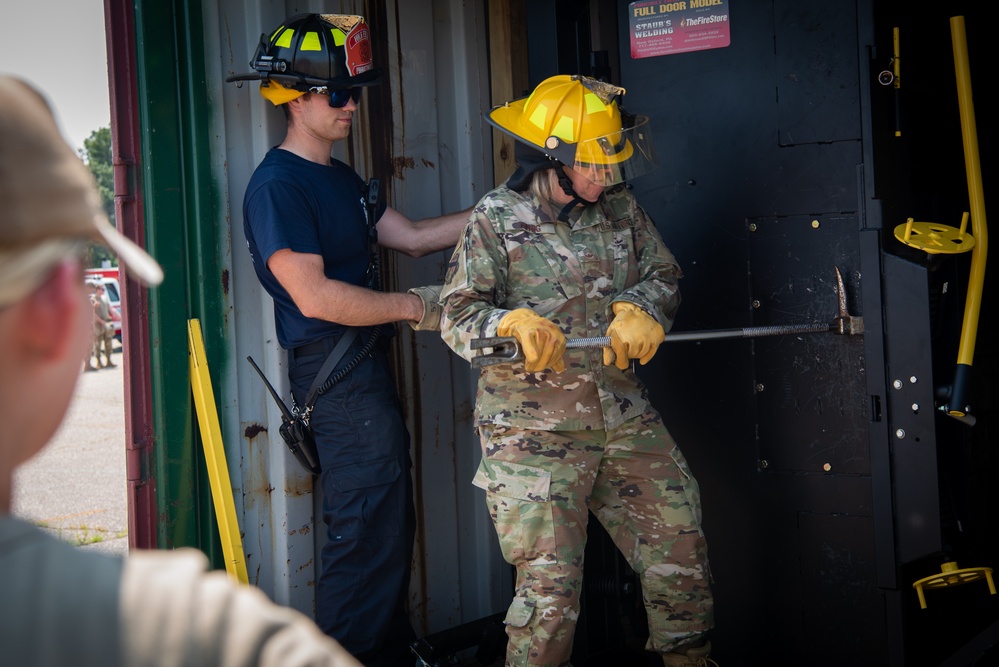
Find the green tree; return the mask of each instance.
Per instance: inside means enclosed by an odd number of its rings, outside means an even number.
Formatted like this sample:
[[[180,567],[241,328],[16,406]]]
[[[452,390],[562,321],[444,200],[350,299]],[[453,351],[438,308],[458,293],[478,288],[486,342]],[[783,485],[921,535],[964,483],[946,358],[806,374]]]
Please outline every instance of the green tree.
[[[102,200],[102,204],[110,222],[114,224],[115,219],[114,208],[114,187],[112,157],[112,139],[110,126],[95,129],[85,141],[83,147],[79,152],[80,156],[93,174]],[[93,245],[90,250],[89,265],[93,267],[101,266],[103,260],[110,259],[112,265],[117,265],[117,259],[108,249],[98,245]]]

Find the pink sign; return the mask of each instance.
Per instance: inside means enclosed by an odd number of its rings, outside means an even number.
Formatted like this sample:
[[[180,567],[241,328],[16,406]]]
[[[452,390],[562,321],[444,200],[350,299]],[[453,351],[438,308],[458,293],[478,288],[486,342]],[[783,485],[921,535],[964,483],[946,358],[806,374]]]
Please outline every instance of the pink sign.
[[[629,4],[629,16],[631,56],[635,59],[687,52],[727,47],[731,40],[729,19],[728,0],[680,0],[673,2],[646,0]]]

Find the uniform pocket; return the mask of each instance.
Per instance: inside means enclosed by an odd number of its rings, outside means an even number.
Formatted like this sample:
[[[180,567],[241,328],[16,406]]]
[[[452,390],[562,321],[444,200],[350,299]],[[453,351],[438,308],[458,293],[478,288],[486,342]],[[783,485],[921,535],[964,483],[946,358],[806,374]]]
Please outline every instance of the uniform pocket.
[[[399,457],[393,456],[362,461],[324,470],[321,477],[324,494],[323,505],[323,518],[328,526],[330,536],[336,539],[356,539],[368,537],[394,537],[402,534],[408,490],[402,475],[407,474]]]
[[[344,492],[384,485],[394,482],[399,476],[401,472],[401,467],[398,457],[393,456],[375,460],[362,462],[331,469],[328,472],[333,487],[336,491]]]
[[[583,295],[577,269],[569,266],[560,253],[571,256],[573,252],[563,244],[555,234],[537,234],[524,233],[507,236],[508,273],[506,284],[508,291],[505,307],[527,307],[544,316],[556,311],[568,301]]]
[[[483,459],[473,481],[474,486],[485,489],[488,507],[496,530],[502,552],[507,562],[514,563],[524,560],[540,563],[555,562],[555,534],[550,501],[551,473],[547,470],[515,463]]]
[[[496,462],[483,459],[473,480],[473,484],[493,494],[508,498],[534,502],[548,502],[551,483],[551,475],[549,471],[538,468],[510,462]]]
[[[503,623],[518,628],[522,628],[528,625],[533,615],[535,608],[534,602],[524,597],[516,597],[512,600]]]
[[[678,446],[674,446],[670,451],[669,455],[676,465],[681,475],[681,480],[685,497],[698,531],[701,531],[702,521],[701,503],[698,483],[693,476],[685,459]]]

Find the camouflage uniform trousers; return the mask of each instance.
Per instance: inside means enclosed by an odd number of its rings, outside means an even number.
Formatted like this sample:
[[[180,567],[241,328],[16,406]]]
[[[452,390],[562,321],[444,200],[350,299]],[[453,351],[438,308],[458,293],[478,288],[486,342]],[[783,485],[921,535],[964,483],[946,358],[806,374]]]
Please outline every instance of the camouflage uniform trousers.
[[[98,323],[99,328],[95,327],[93,350],[93,354],[96,358],[98,367],[102,366],[101,360],[102,352],[106,360],[106,365],[112,364],[113,342],[113,330],[108,326]]]
[[[505,667],[569,665],[581,593],[588,509],[597,517],[641,580],[650,633],[647,649],[663,654],[713,627],[713,610],[706,542],[702,532],[698,486],[684,458],[656,412],[651,410],[613,430],[555,431],[524,430],[500,425],[479,426],[483,456],[474,484],[486,489],[487,502],[505,560],[517,568],[516,591],[505,621],[509,639]]]

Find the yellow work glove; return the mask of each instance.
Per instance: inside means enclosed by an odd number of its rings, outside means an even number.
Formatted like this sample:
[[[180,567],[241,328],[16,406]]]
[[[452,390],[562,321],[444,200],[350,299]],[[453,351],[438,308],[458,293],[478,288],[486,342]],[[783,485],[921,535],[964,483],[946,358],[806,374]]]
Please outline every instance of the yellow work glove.
[[[561,373],[564,369],[564,363],[562,358],[566,345],[565,337],[561,330],[551,321],[526,308],[519,308],[510,312],[501,319],[498,325],[497,334],[504,337],[512,336],[518,341],[523,352],[525,369],[529,372],[540,372],[548,368]]]
[[[627,369],[631,359],[637,358],[643,366],[652,358],[665,338],[665,332],[662,326],[651,316],[638,306],[629,302],[615,302],[612,307],[616,315],[606,331],[611,340],[610,346],[603,349],[604,366],[614,363],[621,370]]]

